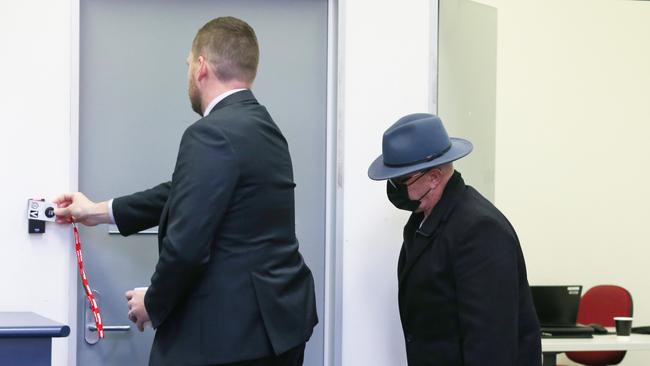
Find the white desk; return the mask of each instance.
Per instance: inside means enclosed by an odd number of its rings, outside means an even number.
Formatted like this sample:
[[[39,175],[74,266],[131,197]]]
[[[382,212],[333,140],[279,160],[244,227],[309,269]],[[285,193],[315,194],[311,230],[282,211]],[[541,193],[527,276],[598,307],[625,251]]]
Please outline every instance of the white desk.
[[[556,366],[556,354],[572,351],[619,351],[650,350],[650,335],[633,334],[627,339],[623,339],[619,338],[615,335],[596,335],[592,338],[576,338],[572,339],[560,338],[542,338],[543,366],[551,365]]]

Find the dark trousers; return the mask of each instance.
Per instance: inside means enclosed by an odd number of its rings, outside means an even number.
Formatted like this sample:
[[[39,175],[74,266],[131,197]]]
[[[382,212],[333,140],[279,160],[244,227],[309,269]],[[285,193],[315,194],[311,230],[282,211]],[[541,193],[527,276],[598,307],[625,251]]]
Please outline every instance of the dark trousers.
[[[215,365],[216,366],[303,366],[305,343],[304,343],[294,348],[293,348],[286,352],[279,355],[257,359],[239,362]]]

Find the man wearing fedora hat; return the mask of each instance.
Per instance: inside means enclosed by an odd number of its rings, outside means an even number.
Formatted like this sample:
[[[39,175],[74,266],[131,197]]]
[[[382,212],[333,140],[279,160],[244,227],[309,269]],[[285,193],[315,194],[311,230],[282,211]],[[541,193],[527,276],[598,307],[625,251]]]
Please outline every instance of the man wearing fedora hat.
[[[433,114],[410,114],[397,121],[383,135],[383,153],[370,166],[368,174],[372,180],[387,180],[387,197],[397,208],[413,211],[404,229],[404,239],[398,263],[399,297],[400,315],[405,338],[409,366],[431,365],[452,366],[458,365],[539,366],[541,362],[540,330],[528,284],[524,259],[516,233],[511,225],[501,212],[473,188],[465,184],[460,174],[454,170],[452,162],[469,154],[473,147],[469,141],[448,136],[440,119]]]

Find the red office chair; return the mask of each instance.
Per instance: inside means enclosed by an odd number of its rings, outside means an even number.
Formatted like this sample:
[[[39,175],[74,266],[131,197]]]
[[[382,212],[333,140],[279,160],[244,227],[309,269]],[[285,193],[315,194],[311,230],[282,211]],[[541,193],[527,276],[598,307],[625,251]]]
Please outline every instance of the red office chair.
[[[605,327],[611,327],[615,326],[615,322],[613,318],[616,316],[626,316],[631,317],[633,314],[633,302],[630,293],[625,289],[621,287],[612,285],[599,285],[588,290],[581,298],[578,311],[577,322],[583,324],[598,323]],[[625,351],[600,351],[598,352],[567,352],[566,354],[569,359],[577,363],[590,366],[597,366],[616,365],[622,361],[626,353]]]

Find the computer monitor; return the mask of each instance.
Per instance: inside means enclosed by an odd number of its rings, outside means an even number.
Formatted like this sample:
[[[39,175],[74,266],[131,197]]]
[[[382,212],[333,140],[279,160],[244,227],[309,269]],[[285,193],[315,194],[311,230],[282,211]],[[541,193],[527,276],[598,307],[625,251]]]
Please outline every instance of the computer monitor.
[[[576,326],[578,308],[581,296],[582,286],[578,285],[570,286],[530,286],[533,300],[541,326],[553,327],[570,326]]]

